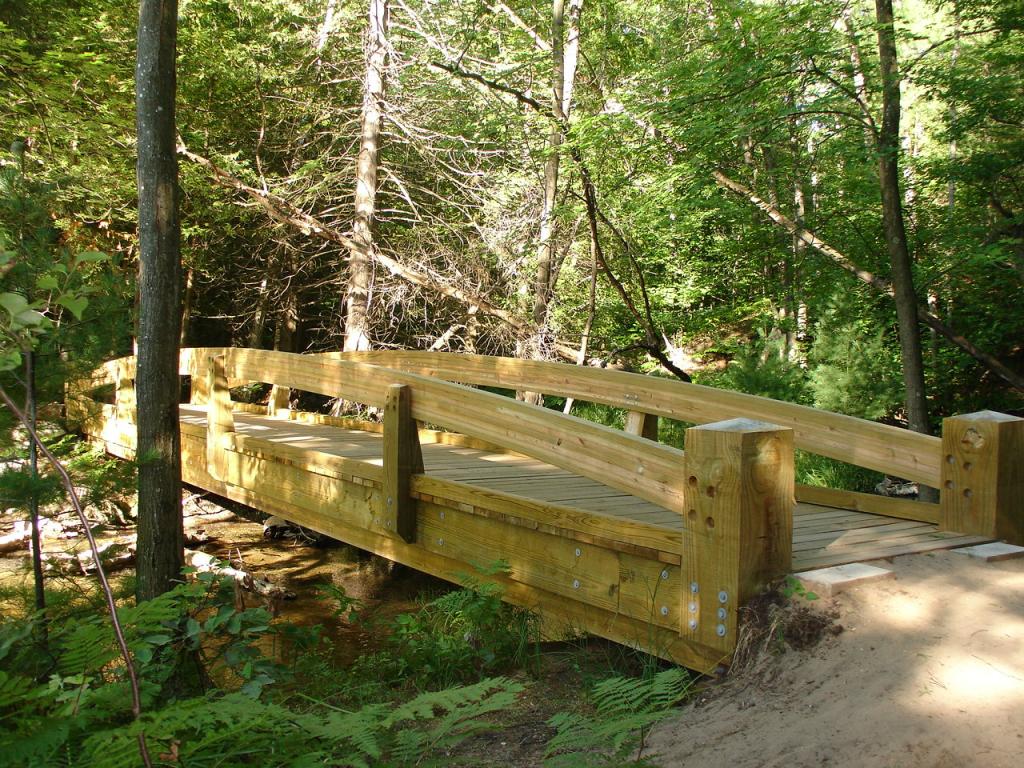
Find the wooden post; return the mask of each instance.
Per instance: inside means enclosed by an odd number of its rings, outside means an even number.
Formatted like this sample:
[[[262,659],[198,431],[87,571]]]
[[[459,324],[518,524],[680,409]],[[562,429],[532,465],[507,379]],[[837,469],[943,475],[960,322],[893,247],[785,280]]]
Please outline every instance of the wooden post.
[[[199,405],[203,405],[207,404],[209,397],[209,384],[207,372],[207,366],[195,350],[191,357],[189,366],[190,380],[190,396],[189,400],[190,404]]]
[[[225,480],[226,458],[223,437],[235,431],[230,395],[226,373],[224,355],[209,357],[206,380],[207,398],[207,472],[217,480]]]
[[[947,418],[943,420],[940,502],[941,527],[946,530],[1001,539],[1017,545],[1024,545],[1024,419],[992,411],[980,412]]]
[[[118,360],[116,368],[115,393],[115,404],[116,418],[120,421],[135,423],[135,400],[134,382],[128,365],[125,360]]]
[[[630,411],[627,413],[624,431],[654,441],[658,441],[658,417],[655,415],[637,411]]]
[[[283,418],[287,418],[290,411],[289,397],[290,393],[290,388],[286,386],[275,385],[274,384],[271,389],[268,401],[268,416]]]
[[[723,661],[733,651],[737,639],[738,609],[761,590],[768,581],[787,574],[791,567],[794,496],[793,433],[791,429],[742,418],[687,429],[686,436],[686,485],[683,535],[680,634],[686,639],[723,652]]]
[[[406,385],[394,384],[387,389],[384,412],[383,453],[383,509],[379,524],[386,532],[396,532],[405,541],[411,543],[415,540],[416,532],[415,500],[410,496],[410,477],[414,474],[422,474],[424,469],[417,424],[411,416],[411,391]]]

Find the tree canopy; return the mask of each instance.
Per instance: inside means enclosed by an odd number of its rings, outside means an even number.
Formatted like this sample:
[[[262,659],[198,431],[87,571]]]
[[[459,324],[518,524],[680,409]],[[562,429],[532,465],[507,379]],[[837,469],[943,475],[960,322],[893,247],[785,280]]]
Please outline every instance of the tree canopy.
[[[184,343],[246,345],[296,351],[342,348],[353,329],[353,296],[364,293],[366,344],[587,360],[718,383],[894,423],[907,421],[906,357],[893,294],[901,295],[883,208],[882,160],[891,159],[911,272],[910,326],[920,332],[924,395],[932,428],[941,416],[984,407],[1013,411],[1021,406],[1024,310],[1017,298],[1024,278],[1021,85],[1024,80],[1024,8],[1018,0],[906,0],[896,5],[889,65],[875,4],[832,0],[723,0],[699,4],[627,0],[554,0],[553,4],[453,0],[182,0],[178,20],[178,121],[181,195]],[[107,340],[110,353],[129,350],[138,243],[134,159],[135,12],[123,3],[26,0],[0,4],[0,144],[22,143],[24,155],[3,154],[4,167],[24,162],[26,178],[46,187],[50,225],[70,251],[107,251],[118,300],[102,317],[123,319]],[[374,199],[368,216],[359,191],[369,177]]]

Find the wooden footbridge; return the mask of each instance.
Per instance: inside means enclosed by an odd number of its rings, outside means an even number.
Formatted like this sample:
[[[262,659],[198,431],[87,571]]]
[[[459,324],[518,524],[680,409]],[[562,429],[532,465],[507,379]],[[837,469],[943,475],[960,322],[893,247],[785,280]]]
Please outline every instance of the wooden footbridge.
[[[248,349],[183,349],[179,374],[190,378],[190,403],[181,405],[183,479],[187,482],[450,581],[502,559],[509,571],[500,577],[508,601],[538,610],[550,631],[583,631],[637,647],[702,671],[728,661],[736,641],[739,610],[766,582],[794,571],[999,539],[1024,540],[1024,420],[992,412],[947,418],[941,439],[787,403],[648,376],[558,364],[481,356],[412,352],[297,355]],[[133,358],[121,358],[68,389],[68,410],[86,434],[117,456],[128,457],[135,451]],[[794,484],[793,447],[940,488],[940,504],[929,504]],[[540,392],[613,406],[628,411],[624,432],[477,388]],[[289,393],[298,389],[383,409],[383,423],[331,417],[289,409]],[[253,381],[273,385],[267,407],[232,402],[229,388]],[[685,451],[657,442],[657,418],[696,424],[685,431]]]

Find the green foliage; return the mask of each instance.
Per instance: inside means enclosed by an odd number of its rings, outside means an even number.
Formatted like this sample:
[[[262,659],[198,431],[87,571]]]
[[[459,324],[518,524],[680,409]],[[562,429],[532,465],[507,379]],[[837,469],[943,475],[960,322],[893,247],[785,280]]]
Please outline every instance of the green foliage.
[[[885,476],[881,473],[798,449],[795,453],[795,476],[798,483],[814,486],[850,490],[869,493],[874,491],[875,487]]]
[[[46,185],[30,182],[17,167],[0,167],[0,305],[0,371],[9,371],[20,367],[22,353],[37,348],[47,334],[58,328],[65,314],[75,321],[81,321],[89,301],[88,296],[97,289],[88,284],[88,275],[95,265],[108,259],[105,254],[94,252],[73,253],[59,243],[59,233],[53,226],[46,200],[52,193]]]
[[[873,329],[869,323],[857,320],[849,302],[832,301],[815,328],[816,342],[809,357],[810,368],[809,385],[815,407],[876,421],[898,410],[903,399],[898,353],[886,331]]]
[[[144,734],[151,754],[185,765],[254,764],[264,766],[336,765],[341,766],[402,766],[447,764],[449,750],[492,725],[493,714],[512,706],[523,686],[504,678],[483,679],[468,686],[419,694],[402,704],[372,703],[348,711],[306,698],[295,701],[271,695],[268,686],[288,673],[260,650],[271,636],[296,636],[296,627],[272,623],[263,609],[236,610],[230,603],[230,591],[208,572],[149,602],[119,609],[142,685],[144,714],[137,721],[130,718],[126,680],[109,627],[99,615],[74,611],[50,622],[50,654],[42,654],[35,642],[34,621],[0,619],[0,751],[9,766],[77,765],[106,768],[138,765],[138,734]],[[213,686],[203,695],[180,698],[168,686],[178,665],[198,666]]]
[[[801,581],[792,575],[787,575],[783,583],[779,589],[779,594],[788,600],[795,596],[810,601],[815,601],[820,597],[812,591],[807,590]]]
[[[428,602],[416,613],[398,615],[391,623],[388,653],[360,660],[356,666],[381,674],[382,668],[389,679],[425,688],[451,685],[515,667],[527,666],[536,653],[539,632],[537,618],[532,612],[502,602],[503,588],[487,577],[507,572],[507,564],[498,563],[473,575],[463,575],[463,587]]]
[[[699,378],[699,383],[710,385],[789,402],[802,403],[807,401],[807,375],[802,367],[788,358],[781,339],[773,339],[763,332],[755,340],[740,347],[725,370],[719,373],[702,374]]]
[[[556,734],[546,746],[544,768],[596,768],[600,766],[653,765],[642,758],[645,737],[651,727],[671,714],[671,709],[685,697],[693,681],[684,670],[673,668],[659,672],[648,678],[635,679],[620,677],[609,678],[595,685],[592,693],[594,714],[560,713],[549,722],[556,730]]]

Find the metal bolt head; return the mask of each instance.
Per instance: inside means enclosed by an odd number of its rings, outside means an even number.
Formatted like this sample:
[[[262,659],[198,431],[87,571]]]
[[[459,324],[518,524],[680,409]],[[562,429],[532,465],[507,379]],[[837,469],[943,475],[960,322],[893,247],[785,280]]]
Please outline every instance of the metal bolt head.
[[[691,593],[696,594],[699,592],[699,587],[698,583],[695,581],[690,583],[690,589]]]
[[[689,623],[688,621],[688,626],[691,631],[695,631],[697,629],[698,623],[696,619],[690,619]]]
[[[726,628],[724,624],[718,624],[716,628],[716,634],[720,637],[724,637],[726,634]]]
[[[667,580],[669,577],[669,573],[667,569],[663,569],[660,575],[662,580]]]
[[[695,602],[690,602],[688,607],[690,612],[692,613],[696,613],[697,611],[697,603]]]
[[[724,589],[718,593],[718,598],[720,603],[724,604],[728,602],[728,594]]]
[[[727,610],[724,608],[719,608],[717,612],[717,617],[718,615],[719,620],[724,621],[727,617]]]
[[[443,546],[444,544],[444,539],[442,538],[438,538],[437,542],[438,546]]]
[[[669,608],[666,606],[661,606],[660,611],[661,615],[663,616],[667,616],[669,612]]]
[[[439,518],[443,520],[444,518],[445,520],[445,510],[444,512],[443,510],[439,512]]]
[[[577,558],[581,557],[582,553],[582,549],[577,547],[575,550],[575,555]]]
[[[390,529],[392,524],[391,521],[386,521],[385,523],[385,527],[388,529]]]
[[[392,506],[393,504],[393,499],[390,495],[386,498],[386,502],[387,506]]]
[[[580,582],[578,579],[574,579],[572,585],[574,589],[579,589],[581,585],[580,586]]]

